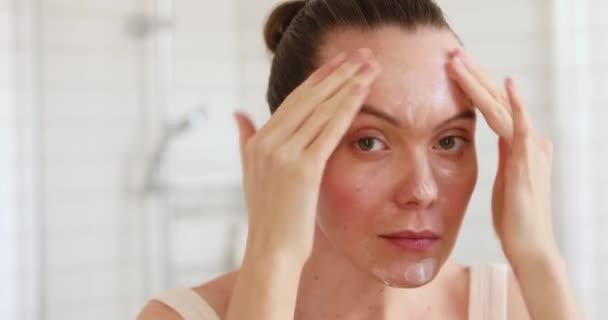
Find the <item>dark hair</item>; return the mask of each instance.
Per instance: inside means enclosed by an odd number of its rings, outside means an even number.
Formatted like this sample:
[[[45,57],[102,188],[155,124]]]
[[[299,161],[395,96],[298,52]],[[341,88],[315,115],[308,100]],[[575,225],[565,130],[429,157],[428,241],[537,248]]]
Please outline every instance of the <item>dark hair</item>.
[[[423,26],[452,30],[446,20],[440,7],[431,0],[298,0],[285,2],[275,7],[265,23],[264,34],[265,40],[268,50],[274,54],[272,61],[267,94],[267,100],[272,114],[286,97],[310,75],[318,66],[318,50],[323,43],[325,37],[329,32],[342,27],[349,27],[364,31],[371,31],[381,26],[392,25],[400,26],[405,30],[413,30]]]

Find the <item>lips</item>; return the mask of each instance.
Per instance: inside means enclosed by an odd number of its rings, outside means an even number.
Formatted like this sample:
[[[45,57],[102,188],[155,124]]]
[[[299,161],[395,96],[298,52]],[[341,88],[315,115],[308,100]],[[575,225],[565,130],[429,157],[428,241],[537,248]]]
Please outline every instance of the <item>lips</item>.
[[[386,240],[400,249],[407,251],[427,251],[433,248],[440,238],[439,235],[434,232],[430,231],[411,231],[407,230],[388,234],[381,235],[380,237]]]

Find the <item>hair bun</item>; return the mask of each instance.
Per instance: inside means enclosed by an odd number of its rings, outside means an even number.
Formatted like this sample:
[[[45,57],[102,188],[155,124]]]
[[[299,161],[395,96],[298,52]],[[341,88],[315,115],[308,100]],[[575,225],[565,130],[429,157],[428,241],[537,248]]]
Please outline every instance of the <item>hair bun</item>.
[[[284,2],[275,7],[267,19],[264,29],[264,37],[267,48],[273,53],[275,52],[285,32],[293,19],[300,10],[304,8],[306,4],[306,0],[297,0],[293,1]]]

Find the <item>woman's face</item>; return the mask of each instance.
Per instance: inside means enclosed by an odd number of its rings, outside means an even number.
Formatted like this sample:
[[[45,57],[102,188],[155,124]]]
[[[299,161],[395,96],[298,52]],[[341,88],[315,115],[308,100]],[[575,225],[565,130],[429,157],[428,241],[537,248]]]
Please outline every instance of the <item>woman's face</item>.
[[[360,269],[364,270],[388,285],[398,287],[419,287],[434,278],[452,250],[466,209],[477,179],[477,162],[474,142],[475,126],[475,112],[471,104],[454,82],[449,79],[446,70],[450,51],[461,46],[451,32],[427,28],[416,31],[404,31],[397,27],[386,27],[370,33],[348,30],[333,33],[327,38],[321,51],[322,63],[340,52],[349,52],[364,47],[372,50],[384,70],[372,87],[361,113],[357,116],[327,164],[322,183],[319,206],[318,225],[322,235]]]

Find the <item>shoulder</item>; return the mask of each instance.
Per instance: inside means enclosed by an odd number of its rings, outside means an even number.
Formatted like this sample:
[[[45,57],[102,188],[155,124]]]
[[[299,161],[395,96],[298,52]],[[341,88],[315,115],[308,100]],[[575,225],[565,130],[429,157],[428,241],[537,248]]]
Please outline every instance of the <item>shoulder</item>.
[[[221,317],[226,313],[234,284],[236,278],[237,272],[231,272],[222,275],[208,282],[196,287],[191,288]],[[158,319],[171,320],[182,320],[182,317],[174,310],[170,307],[159,301],[154,300],[150,300],[140,312],[136,320],[154,320]]]
[[[527,320],[531,319],[528,312],[519,283],[516,277],[511,268],[507,268],[508,272],[507,278],[508,286],[507,305],[508,319]]]

